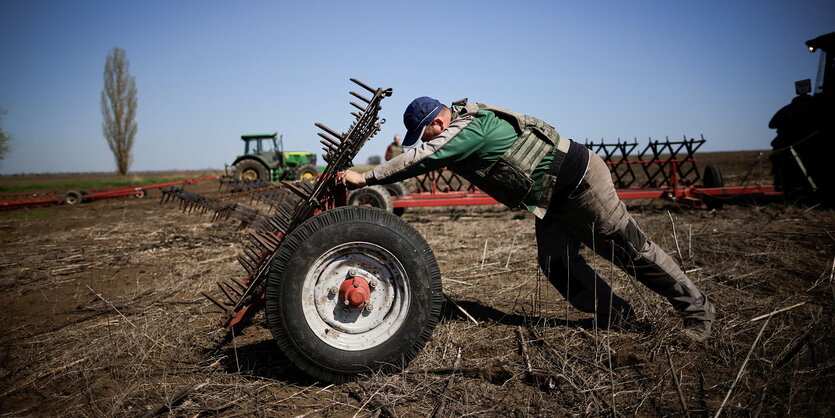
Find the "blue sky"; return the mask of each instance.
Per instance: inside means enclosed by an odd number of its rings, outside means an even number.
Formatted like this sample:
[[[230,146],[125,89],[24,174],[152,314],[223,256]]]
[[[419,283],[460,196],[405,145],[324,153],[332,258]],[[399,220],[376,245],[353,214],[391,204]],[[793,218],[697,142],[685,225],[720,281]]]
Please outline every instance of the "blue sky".
[[[1,123],[13,137],[12,151],[0,165],[0,174],[18,173],[115,171],[115,163],[101,131],[100,95],[105,57],[113,47],[125,48],[138,89],[137,134],[131,171],[221,168],[242,151],[240,134],[282,132],[287,149],[320,152],[315,121],[343,132],[351,121],[348,90],[357,90],[348,79],[354,77],[374,86],[394,88],[394,96],[383,101],[384,128],[359,154],[356,164],[364,164],[370,155],[381,155],[394,133],[403,134],[402,111],[415,96],[428,95],[447,103],[465,97],[543,118],[573,140],[672,138],[706,136],[704,151],[767,149],[774,133],[766,127],[771,115],[794,97],[794,81],[815,76],[818,56],[805,51],[803,41],[835,30],[835,1],[493,1],[410,2],[392,1],[90,1],[0,0],[0,108],[7,109]]]

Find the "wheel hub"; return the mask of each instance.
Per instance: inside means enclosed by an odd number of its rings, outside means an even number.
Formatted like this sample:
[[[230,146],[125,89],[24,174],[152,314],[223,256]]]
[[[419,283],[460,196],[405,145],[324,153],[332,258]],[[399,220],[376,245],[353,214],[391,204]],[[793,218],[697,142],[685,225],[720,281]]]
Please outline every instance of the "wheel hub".
[[[330,249],[314,261],[305,279],[303,294],[311,296],[302,307],[308,325],[323,342],[340,349],[352,351],[368,349],[384,342],[401,326],[409,311],[410,297],[407,274],[400,261],[385,249],[375,244],[364,242],[349,242]]]
[[[341,303],[350,308],[363,308],[369,301],[371,294],[371,290],[368,281],[361,277],[357,276],[352,276],[345,280],[341,285],[339,291],[339,299]]]
[[[241,174],[241,179],[244,180],[250,181],[255,180],[258,178],[258,173],[253,169],[246,169],[248,170],[244,170]]]

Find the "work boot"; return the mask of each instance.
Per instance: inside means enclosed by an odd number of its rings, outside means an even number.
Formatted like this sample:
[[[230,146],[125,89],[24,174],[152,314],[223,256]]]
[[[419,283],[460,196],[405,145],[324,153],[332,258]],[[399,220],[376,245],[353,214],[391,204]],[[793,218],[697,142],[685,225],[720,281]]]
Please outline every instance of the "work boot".
[[[685,318],[682,334],[689,339],[695,342],[703,342],[711,335],[711,327],[712,321],[698,318]]]

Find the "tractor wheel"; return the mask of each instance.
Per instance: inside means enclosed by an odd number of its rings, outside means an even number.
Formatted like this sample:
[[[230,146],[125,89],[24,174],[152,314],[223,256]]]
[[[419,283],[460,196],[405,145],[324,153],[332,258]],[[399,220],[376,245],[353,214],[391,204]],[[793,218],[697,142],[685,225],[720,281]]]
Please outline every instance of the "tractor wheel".
[[[137,190],[134,194],[134,197],[141,199],[147,196],[147,191],[144,189],[139,189],[141,190]]]
[[[706,188],[719,188],[724,187],[724,181],[719,167],[714,165],[709,165],[705,167],[702,177],[703,185]],[[723,198],[720,196],[703,196],[702,199],[708,209],[721,209],[725,203]]]
[[[378,185],[374,185],[358,189],[353,191],[348,195],[347,202],[348,205],[361,206],[370,206],[376,208],[382,209],[388,212],[393,212],[392,199],[390,193],[384,186]]]
[[[297,170],[297,174],[298,180],[303,180],[307,181],[311,183],[315,183],[318,178],[319,173],[317,169],[314,165],[305,165]]]
[[[83,196],[81,192],[76,190],[72,190],[65,193],[63,202],[68,205],[74,205],[79,203],[83,201]]]
[[[266,290],[265,312],[269,328],[281,351],[299,368],[317,379],[337,383],[353,380],[361,373],[388,372],[402,369],[416,356],[430,338],[439,318],[443,299],[440,272],[434,255],[425,239],[405,221],[382,210],[372,208],[347,206],[330,210],[308,219],[285,238],[272,263]]]
[[[255,160],[247,159],[236,163],[234,173],[234,178],[240,180],[252,181],[260,179],[265,182],[269,182],[270,180],[268,169],[261,163]]]
[[[405,186],[403,182],[398,182],[396,183],[388,184],[384,186],[388,191],[391,196],[405,196],[406,192]],[[393,207],[393,213],[398,216],[402,216],[405,212],[405,207]]]
[[[724,181],[720,170],[718,166],[713,165],[709,165],[705,167],[702,177],[704,188],[719,188],[724,187]]]

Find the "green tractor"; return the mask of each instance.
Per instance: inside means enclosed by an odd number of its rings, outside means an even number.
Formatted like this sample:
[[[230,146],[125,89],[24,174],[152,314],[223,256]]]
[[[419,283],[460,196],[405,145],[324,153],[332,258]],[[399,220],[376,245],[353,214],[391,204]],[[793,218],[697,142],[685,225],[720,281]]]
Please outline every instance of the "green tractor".
[[[307,152],[301,152],[283,151],[283,138],[276,133],[271,134],[264,134],[242,135],[241,138],[245,144],[244,154],[237,157],[233,163],[233,178],[241,180],[255,180],[259,179],[265,182],[287,180],[307,180],[312,182],[316,180],[318,173],[316,166],[316,154]]]

